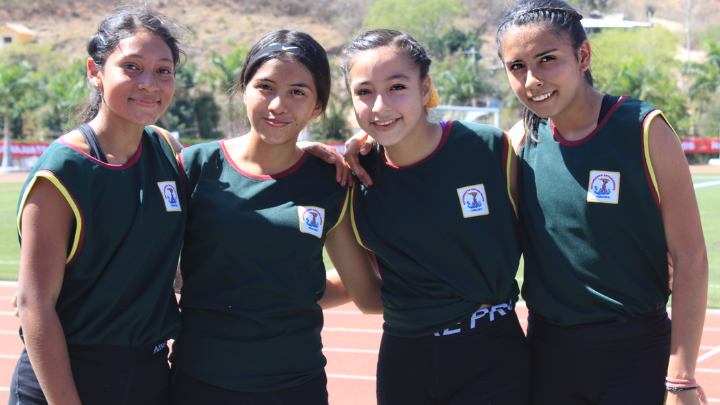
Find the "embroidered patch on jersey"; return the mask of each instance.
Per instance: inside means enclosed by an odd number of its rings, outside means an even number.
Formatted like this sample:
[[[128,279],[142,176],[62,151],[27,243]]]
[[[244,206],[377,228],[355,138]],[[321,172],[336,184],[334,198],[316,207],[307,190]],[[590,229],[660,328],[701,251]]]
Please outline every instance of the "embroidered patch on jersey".
[[[457,189],[462,208],[463,215],[465,218],[490,214],[489,213],[484,185],[481,184],[477,185]]]
[[[591,171],[587,197],[587,202],[595,202],[617,204],[619,199],[620,173],[618,172]]]
[[[181,211],[181,207],[175,181],[168,181],[166,182],[158,182],[159,187],[165,203],[166,208],[168,212],[173,211]]]
[[[308,207],[298,206],[298,214],[300,222],[300,231],[303,233],[307,233],[322,238],[324,223],[324,218],[325,212],[323,208],[315,207]]]

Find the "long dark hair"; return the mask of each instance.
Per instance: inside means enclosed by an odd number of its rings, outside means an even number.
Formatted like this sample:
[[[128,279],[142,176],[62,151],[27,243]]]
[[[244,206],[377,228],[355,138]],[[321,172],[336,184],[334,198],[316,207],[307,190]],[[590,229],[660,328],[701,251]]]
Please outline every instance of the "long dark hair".
[[[331,88],[331,75],[329,63],[325,49],[313,38],[304,32],[285,30],[275,30],[259,40],[250,50],[247,55],[240,75],[233,91],[239,88],[244,92],[247,85],[252,79],[259,68],[266,62],[273,59],[286,59],[299,61],[307,68],[313,78],[317,93],[318,103],[322,108],[324,118],[330,96]],[[275,45],[284,45],[279,47],[273,47],[270,52],[265,49]],[[300,49],[289,49],[296,47]],[[288,50],[283,50],[287,46]]]
[[[146,30],[158,36],[167,44],[170,49],[175,67],[180,63],[180,57],[185,55],[179,45],[182,34],[182,29],[178,23],[158,12],[148,8],[132,6],[128,6],[115,9],[112,15],[108,16],[101,21],[96,32],[90,37],[87,46],[88,54],[98,68],[103,69],[107,59],[115,50],[123,39],[130,37],[140,30]],[[99,90],[91,87],[91,92],[78,117],[79,124],[85,124],[96,117],[102,103],[102,95]]]
[[[534,24],[539,24],[553,31],[556,35],[566,38],[571,46],[576,52],[587,38],[586,32],[580,21],[583,17],[580,13],[563,0],[521,0],[507,12],[498,29],[496,40],[499,58],[503,60],[501,43],[503,36],[510,27]],[[525,130],[531,142],[535,144],[539,142],[537,135],[539,125],[548,121],[540,117],[526,107],[523,114]],[[593,78],[589,67],[585,72],[586,81],[592,88]]]

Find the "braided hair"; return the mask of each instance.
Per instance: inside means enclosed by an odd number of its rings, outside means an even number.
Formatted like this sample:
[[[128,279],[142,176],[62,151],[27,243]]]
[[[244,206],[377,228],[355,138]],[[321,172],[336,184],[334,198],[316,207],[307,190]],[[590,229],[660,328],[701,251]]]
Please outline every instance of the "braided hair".
[[[516,26],[521,26],[533,24],[538,24],[552,30],[556,35],[567,39],[570,45],[576,52],[587,38],[586,32],[580,21],[583,17],[580,13],[563,0],[521,0],[507,12],[498,29],[496,40],[498,51],[498,55],[502,61],[502,38],[509,28]],[[537,135],[539,125],[547,121],[534,113],[526,107],[523,116],[525,131],[533,145],[539,142]],[[592,88],[593,78],[590,69],[586,69],[585,74],[586,81]]]

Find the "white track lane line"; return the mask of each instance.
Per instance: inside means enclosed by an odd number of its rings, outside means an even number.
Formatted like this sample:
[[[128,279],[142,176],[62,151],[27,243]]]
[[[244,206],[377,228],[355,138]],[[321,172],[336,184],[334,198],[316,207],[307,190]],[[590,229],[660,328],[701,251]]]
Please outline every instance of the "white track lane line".
[[[375,381],[377,377],[371,376],[359,376],[353,375],[333,374],[327,374],[327,377],[330,378],[352,379],[366,380],[370,380]]]
[[[696,372],[716,373],[720,373],[720,369],[705,369],[699,368],[695,370],[697,371]]]
[[[8,387],[0,387],[0,391],[10,391],[10,388]]]
[[[698,358],[697,361],[697,363],[699,363],[709,358],[718,353],[720,353],[720,346],[716,346],[718,347],[713,348],[710,352],[706,353]]]
[[[15,316],[13,311],[0,311],[0,316]]]
[[[695,189],[700,188],[717,185],[720,185],[720,181],[710,181],[712,182],[707,182],[696,184],[694,186]]]
[[[0,359],[19,359],[20,357],[20,355],[14,355],[0,354]]]
[[[379,354],[379,351],[377,350],[354,349],[338,348],[329,348],[325,347],[324,346],[323,351],[334,352],[356,353],[373,354]]]

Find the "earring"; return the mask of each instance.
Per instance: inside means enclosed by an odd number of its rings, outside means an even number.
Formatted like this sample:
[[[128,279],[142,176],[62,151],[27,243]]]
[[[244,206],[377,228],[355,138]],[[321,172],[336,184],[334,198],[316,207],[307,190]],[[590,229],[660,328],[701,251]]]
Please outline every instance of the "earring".
[[[99,84],[96,82],[94,82],[93,85],[96,89],[97,88],[99,87]]]

